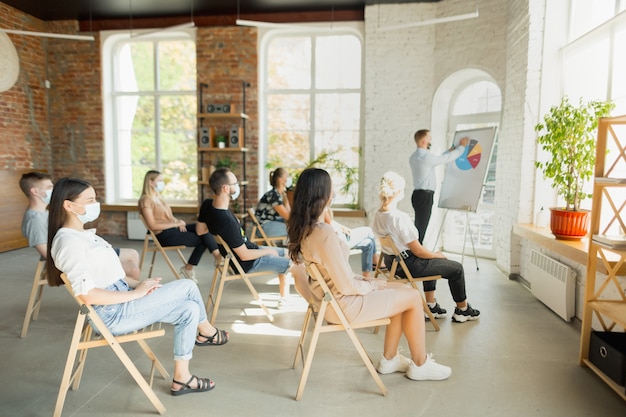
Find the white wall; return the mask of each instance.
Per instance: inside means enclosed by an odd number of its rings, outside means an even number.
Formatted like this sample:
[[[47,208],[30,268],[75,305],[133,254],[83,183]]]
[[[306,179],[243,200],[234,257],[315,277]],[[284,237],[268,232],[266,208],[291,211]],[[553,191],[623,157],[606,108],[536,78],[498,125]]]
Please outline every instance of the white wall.
[[[429,127],[432,112],[447,112],[449,109],[432,109],[433,94],[446,77],[464,68],[478,68],[491,75],[503,91],[503,115],[499,139],[496,197],[496,227],[494,237],[498,267],[507,273],[519,273],[519,242],[512,242],[512,224],[531,220],[533,211],[535,136],[532,128],[536,123],[539,89],[543,19],[543,0],[531,1],[533,10],[529,10],[529,0],[478,0],[476,5],[481,17],[467,20],[386,32],[376,30],[388,25],[473,12],[473,6],[462,0],[449,0],[439,3],[420,3],[367,6],[365,12],[365,143],[363,151],[366,167],[364,178],[364,208],[370,216],[378,208],[377,185],[382,174],[391,168],[408,179],[407,196],[411,194],[411,178],[408,157],[416,149],[412,137],[416,130]],[[445,139],[442,132],[433,132],[434,147],[441,146]],[[401,205],[401,209],[413,213],[408,197]],[[529,13],[538,16],[531,19]]]

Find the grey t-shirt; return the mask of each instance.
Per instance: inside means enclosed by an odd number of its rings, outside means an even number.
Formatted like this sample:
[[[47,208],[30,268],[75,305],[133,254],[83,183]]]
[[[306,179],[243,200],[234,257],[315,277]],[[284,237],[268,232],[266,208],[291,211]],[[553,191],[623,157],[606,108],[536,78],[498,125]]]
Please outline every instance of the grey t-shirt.
[[[36,211],[28,208],[24,215],[22,223],[22,233],[28,240],[30,248],[40,244],[47,244],[48,226],[48,211]]]

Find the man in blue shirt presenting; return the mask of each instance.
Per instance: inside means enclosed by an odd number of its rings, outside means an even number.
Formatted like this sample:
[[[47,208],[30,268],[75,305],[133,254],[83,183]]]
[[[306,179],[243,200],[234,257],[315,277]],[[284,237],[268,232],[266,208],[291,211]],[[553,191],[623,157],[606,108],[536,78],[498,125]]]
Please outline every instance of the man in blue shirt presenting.
[[[431,215],[435,188],[436,188],[436,179],[435,166],[449,163],[462,156],[469,141],[469,137],[463,137],[460,141],[458,146],[453,146],[441,155],[433,155],[430,151],[432,137],[430,131],[426,129],[422,129],[415,132],[414,139],[418,149],[410,156],[409,163],[411,168],[414,187],[411,200],[415,213],[415,218],[414,223],[419,233],[419,242],[422,244]]]

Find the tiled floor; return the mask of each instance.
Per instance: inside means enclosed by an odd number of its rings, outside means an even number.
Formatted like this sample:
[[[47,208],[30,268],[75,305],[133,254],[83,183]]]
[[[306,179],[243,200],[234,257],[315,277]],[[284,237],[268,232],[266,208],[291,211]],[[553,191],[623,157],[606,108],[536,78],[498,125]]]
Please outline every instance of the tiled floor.
[[[399,374],[381,376],[389,391],[387,398],[382,396],[344,334],[322,335],[302,401],[293,400],[302,369],[291,367],[306,305],[297,295],[292,295],[290,306],[276,312],[273,324],[250,302],[252,298],[244,284],[238,281],[228,284],[216,325],[231,332],[231,340],[226,346],[195,348],[191,369],[200,376],[210,376],[218,385],[212,392],[175,397],[169,395],[170,381],[156,380],[154,389],[166,407],[168,416],[360,416],[439,416],[569,416],[625,417],[626,403],[588,370],[578,365],[579,332],[576,327],[563,321],[540,303],[525,289],[499,272],[490,261],[479,259],[480,271],[475,271],[474,258],[465,257],[469,301],[483,313],[479,322],[457,324],[443,318],[440,332],[427,331],[427,345],[438,361],[453,368],[450,380],[438,382],[414,382]],[[77,309],[64,288],[46,288],[39,320],[32,323],[27,338],[18,338],[37,260],[33,248],[0,253],[0,340],[2,388],[0,392],[0,416],[52,416]],[[68,393],[63,416],[131,416],[156,415],[155,411],[109,348],[90,351],[81,387]],[[171,373],[172,367],[172,330],[166,325],[166,336],[149,343]],[[255,279],[255,285],[268,305],[274,308],[277,300],[277,279]],[[371,356],[378,358],[382,350],[383,331],[376,335],[366,328],[358,333]],[[202,293],[207,296],[213,271],[212,257],[205,255],[197,272]],[[444,308],[452,309],[452,301],[445,282],[439,281],[438,298]],[[147,370],[149,365],[135,345],[126,348],[142,372]],[[113,245],[140,248],[141,242],[112,238]],[[160,259],[155,272],[168,278],[167,266]]]

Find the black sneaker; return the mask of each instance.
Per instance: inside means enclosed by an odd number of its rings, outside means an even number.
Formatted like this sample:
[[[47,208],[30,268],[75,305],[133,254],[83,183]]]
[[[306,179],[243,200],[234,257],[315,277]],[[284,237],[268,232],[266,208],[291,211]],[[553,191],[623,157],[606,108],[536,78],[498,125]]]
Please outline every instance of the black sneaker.
[[[471,321],[478,320],[480,316],[480,311],[473,308],[467,303],[467,309],[464,311],[457,307],[455,307],[455,311],[452,317],[452,321],[462,323],[467,321]]]
[[[441,318],[445,318],[447,315],[447,310],[443,309],[437,302],[434,307],[430,307],[429,305],[429,308],[432,314],[435,319]],[[429,316],[425,313],[425,319],[429,321]]]

